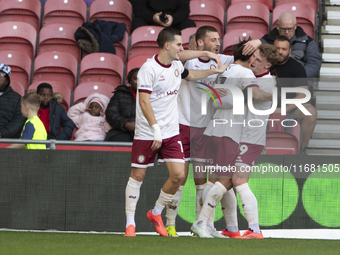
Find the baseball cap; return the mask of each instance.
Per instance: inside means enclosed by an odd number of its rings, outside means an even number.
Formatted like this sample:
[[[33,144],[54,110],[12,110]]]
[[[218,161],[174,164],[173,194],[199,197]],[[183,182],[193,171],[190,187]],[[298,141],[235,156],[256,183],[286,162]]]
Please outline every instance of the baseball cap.
[[[0,63],[0,72],[2,72],[6,74],[7,76],[8,81],[8,85],[10,85],[10,80],[11,68],[7,65],[3,63]]]

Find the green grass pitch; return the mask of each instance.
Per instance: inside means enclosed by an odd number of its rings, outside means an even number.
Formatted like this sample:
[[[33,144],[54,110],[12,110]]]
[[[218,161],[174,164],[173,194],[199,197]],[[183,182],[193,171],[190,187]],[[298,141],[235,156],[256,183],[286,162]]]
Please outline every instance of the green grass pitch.
[[[93,255],[116,254],[140,255],[149,254],[147,255],[159,254],[164,255],[169,254],[173,255],[188,254],[196,255],[199,254],[220,254],[265,255],[276,255],[287,254],[292,255],[297,254],[301,255],[322,254],[338,254],[340,246],[339,241],[325,240],[278,239],[250,240],[220,239],[202,239],[195,237],[181,237],[175,238],[155,236],[148,236],[126,237],[116,234],[80,234],[58,233],[12,232],[4,231],[0,233],[0,255],[55,255],[59,254],[66,255],[71,254],[80,255],[95,254]]]

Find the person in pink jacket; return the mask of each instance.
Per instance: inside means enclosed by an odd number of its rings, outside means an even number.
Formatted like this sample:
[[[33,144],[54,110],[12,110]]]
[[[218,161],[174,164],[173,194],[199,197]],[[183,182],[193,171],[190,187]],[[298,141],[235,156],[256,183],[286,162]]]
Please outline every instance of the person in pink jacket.
[[[98,93],[94,93],[87,97],[84,101],[72,106],[69,110],[67,114],[72,120],[75,124],[78,129],[75,133],[75,141],[103,141],[105,137],[107,131],[111,129],[110,125],[106,122],[105,117],[105,110],[110,100],[107,96]]]

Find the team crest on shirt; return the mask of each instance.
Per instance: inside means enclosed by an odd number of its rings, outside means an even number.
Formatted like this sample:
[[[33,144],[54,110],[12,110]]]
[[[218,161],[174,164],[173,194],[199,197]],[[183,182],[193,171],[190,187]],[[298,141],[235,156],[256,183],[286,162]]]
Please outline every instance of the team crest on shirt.
[[[137,159],[137,160],[139,163],[143,163],[145,160],[145,156],[143,155],[139,155]]]
[[[211,64],[210,67],[210,69],[215,69],[217,67],[213,64]]]
[[[176,78],[177,77],[179,76],[179,72],[178,69],[176,69],[174,75],[175,73]]]

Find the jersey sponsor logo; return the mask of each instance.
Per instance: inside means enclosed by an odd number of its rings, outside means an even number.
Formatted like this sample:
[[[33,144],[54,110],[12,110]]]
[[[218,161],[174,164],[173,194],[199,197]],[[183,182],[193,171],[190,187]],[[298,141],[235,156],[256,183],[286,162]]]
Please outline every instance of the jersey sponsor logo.
[[[145,156],[143,155],[139,155],[137,159],[138,162],[140,163],[144,163],[145,160]]]
[[[177,77],[179,76],[179,72],[178,69],[176,69],[174,75],[175,73],[176,78]]]
[[[164,91],[156,93],[156,96],[158,99],[163,98],[167,96],[174,95],[178,94],[178,90],[173,90],[175,91],[170,91],[164,92]]]
[[[162,74],[159,79],[159,81],[165,81],[165,78]]]

